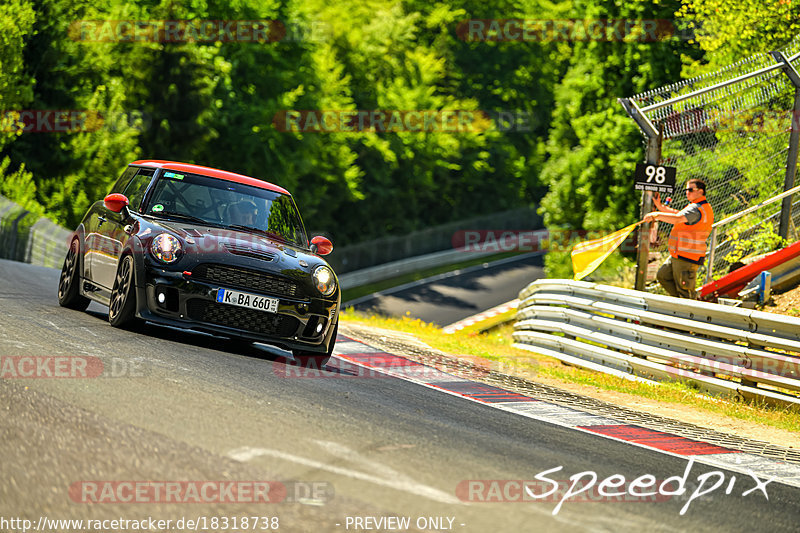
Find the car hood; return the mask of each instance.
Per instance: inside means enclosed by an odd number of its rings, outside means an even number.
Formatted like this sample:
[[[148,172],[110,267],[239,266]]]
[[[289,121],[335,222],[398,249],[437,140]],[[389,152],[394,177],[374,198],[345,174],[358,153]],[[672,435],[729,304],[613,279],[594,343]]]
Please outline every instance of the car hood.
[[[193,251],[208,257],[214,257],[225,262],[234,262],[237,257],[246,262],[257,261],[267,261],[276,269],[299,269],[309,272],[319,265],[328,265],[325,260],[305,249],[285,243],[261,234],[226,228],[207,226],[201,224],[153,220],[151,231],[157,232],[159,227],[174,234],[187,243],[187,251]]]

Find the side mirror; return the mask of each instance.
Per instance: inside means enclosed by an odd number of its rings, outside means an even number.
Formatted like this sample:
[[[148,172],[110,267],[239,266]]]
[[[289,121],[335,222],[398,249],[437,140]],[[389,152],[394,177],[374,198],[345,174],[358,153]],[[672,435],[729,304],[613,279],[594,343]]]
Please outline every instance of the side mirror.
[[[316,254],[322,256],[330,254],[333,250],[333,246],[330,240],[322,236],[316,236],[311,239],[311,251]]]
[[[116,193],[107,195],[104,199],[104,204],[106,208],[115,213],[120,213],[129,205],[129,201],[127,197],[122,194]]]

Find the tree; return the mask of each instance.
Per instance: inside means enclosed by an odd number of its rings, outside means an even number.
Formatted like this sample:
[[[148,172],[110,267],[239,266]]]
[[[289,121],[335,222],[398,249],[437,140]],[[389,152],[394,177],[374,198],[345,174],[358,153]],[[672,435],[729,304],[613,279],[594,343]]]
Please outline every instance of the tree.
[[[632,177],[636,163],[643,160],[643,139],[637,128],[618,103],[617,98],[639,93],[679,79],[681,67],[681,54],[695,54],[691,45],[678,37],[661,34],[632,34],[626,40],[583,40],[572,43],[572,53],[566,73],[555,90],[556,103],[547,144],[547,161],[542,172],[542,180],[550,187],[541,207],[546,226],[552,231],[573,230],[616,230],[638,219],[639,194],[633,190]],[[622,6],[611,0],[595,2],[581,1],[574,4],[572,16],[598,20],[621,19],[634,20],[645,21],[669,20],[679,5],[678,1],[665,2],[659,5],[643,0],[631,1]],[[547,254],[548,275],[569,276],[571,272],[568,253]]]

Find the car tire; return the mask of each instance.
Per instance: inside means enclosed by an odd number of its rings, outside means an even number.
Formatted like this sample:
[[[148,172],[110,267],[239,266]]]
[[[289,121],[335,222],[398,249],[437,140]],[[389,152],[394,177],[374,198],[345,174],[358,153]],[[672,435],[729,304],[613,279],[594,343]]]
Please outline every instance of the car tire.
[[[133,326],[136,321],[135,315],[136,305],[136,298],[134,268],[134,264],[132,256],[126,255],[121,260],[118,267],[109,303],[109,322],[113,327],[126,328]]]
[[[61,274],[59,279],[58,296],[59,304],[64,307],[80,311],[84,311],[90,303],[90,299],[85,297],[80,294],[80,245],[78,239],[74,239],[71,243],[63,264]]]
[[[338,332],[338,321],[336,322],[332,336],[332,341],[326,354],[293,350],[293,356],[298,365],[305,368],[311,368],[322,369],[329,361],[332,355]]]

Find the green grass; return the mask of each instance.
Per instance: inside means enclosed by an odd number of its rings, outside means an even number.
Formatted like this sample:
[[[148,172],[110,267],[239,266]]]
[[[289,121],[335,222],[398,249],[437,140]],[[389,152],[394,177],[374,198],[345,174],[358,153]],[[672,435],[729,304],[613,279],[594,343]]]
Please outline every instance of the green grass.
[[[342,290],[342,302],[345,303],[350,301],[370,294],[429,277],[461,269],[510,257],[522,254],[519,252],[506,252],[489,256],[467,259],[459,263],[430,268],[384,280],[378,282]],[[471,254],[465,251],[465,257],[469,257]]]
[[[413,334],[421,341],[436,349],[452,354],[485,360],[498,370],[558,386],[559,383],[577,385],[621,393],[629,395],[633,401],[638,397],[682,407],[686,407],[719,420],[722,416],[796,432],[800,430],[800,409],[793,407],[778,407],[751,401],[739,401],[705,395],[685,382],[662,382],[657,387],[647,383],[633,382],[614,376],[564,365],[556,359],[513,347],[512,333],[513,327],[512,322],[501,324],[483,333],[475,331],[460,331],[453,334],[445,334],[437,327],[414,318],[392,318],[346,310],[342,315],[342,321],[356,323]]]

